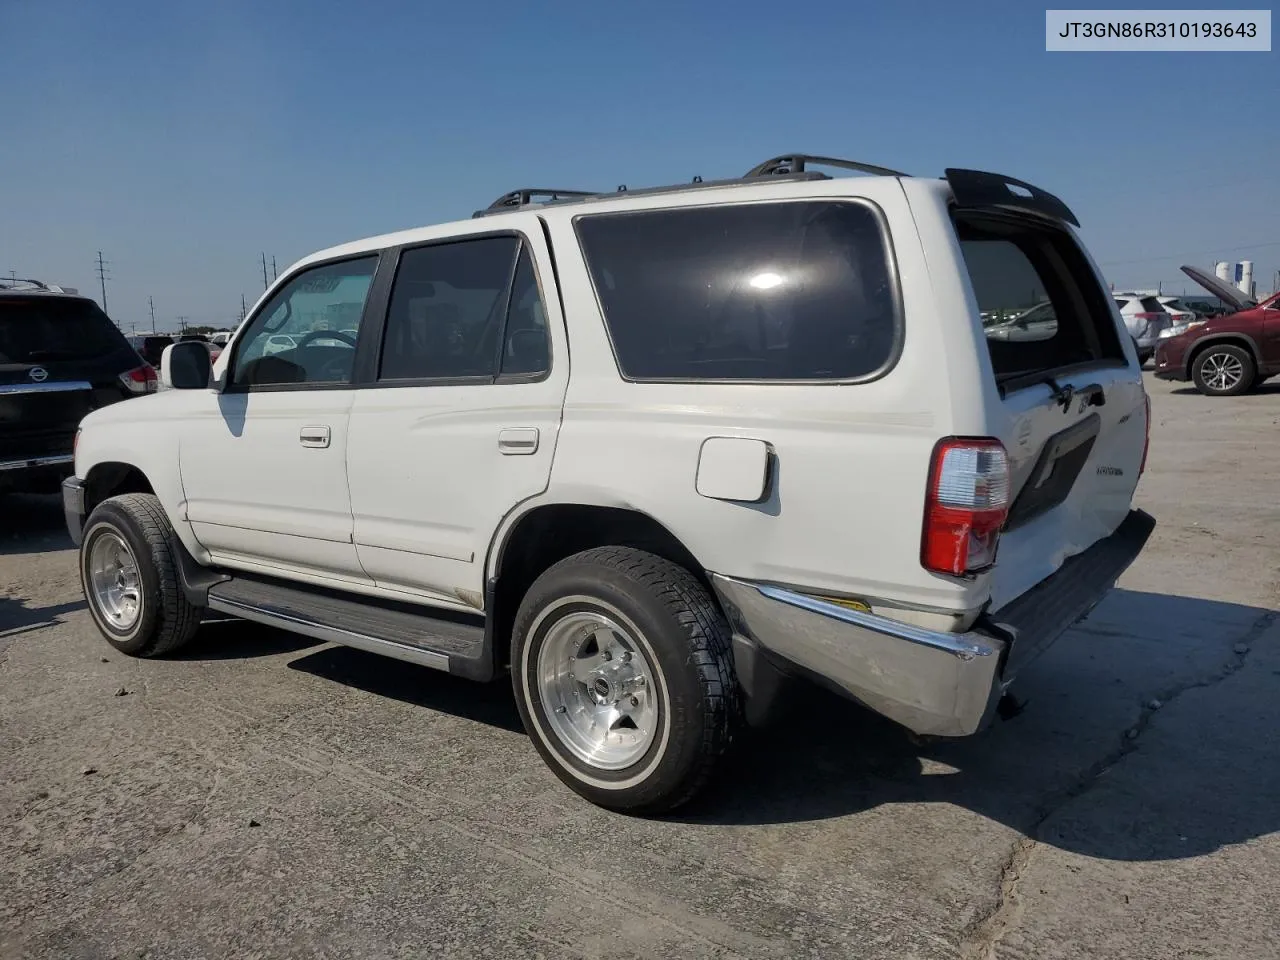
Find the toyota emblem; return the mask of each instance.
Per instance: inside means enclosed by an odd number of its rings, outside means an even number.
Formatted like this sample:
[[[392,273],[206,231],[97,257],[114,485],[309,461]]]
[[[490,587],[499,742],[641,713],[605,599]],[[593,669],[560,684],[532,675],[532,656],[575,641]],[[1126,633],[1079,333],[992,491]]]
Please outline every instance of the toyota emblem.
[[[48,379],[49,373],[44,367],[36,366],[29,371],[29,376],[34,382],[39,383],[43,382]]]

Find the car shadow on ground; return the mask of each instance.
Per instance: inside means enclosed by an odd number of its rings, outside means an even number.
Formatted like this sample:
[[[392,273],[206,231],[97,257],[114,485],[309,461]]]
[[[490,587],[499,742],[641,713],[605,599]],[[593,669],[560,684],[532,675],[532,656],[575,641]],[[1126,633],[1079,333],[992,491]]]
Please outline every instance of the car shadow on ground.
[[[321,645],[321,641],[256,623],[214,613],[206,614],[196,635],[188,644],[172,654],[170,659],[208,661],[254,659],[298,652]]]
[[[41,607],[28,606],[29,601],[23,598],[7,597],[0,597],[0,639],[7,639],[22,633],[61,623],[63,615],[84,608],[84,601],[80,600]]]
[[[1165,860],[1198,855],[1280,830],[1280,745],[1272,733],[1280,724],[1280,704],[1270,672],[1262,694],[1216,693],[1211,709],[1170,710],[1180,695],[1207,689],[1240,670],[1246,660],[1234,638],[1256,634],[1253,643],[1275,642],[1261,636],[1280,614],[1262,608],[1120,590],[1027,670],[1014,691],[1025,698],[1022,711],[972,739],[923,741],[857,705],[809,684],[796,684],[780,715],[766,729],[746,731],[714,787],[669,819],[693,824],[754,826],[828,820],[895,804],[952,804],[1072,852],[1114,860]],[[507,681],[479,685],[434,670],[343,647],[327,646],[289,661],[289,668],[367,692],[511,731],[523,729]],[[252,623],[208,623],[187,657],[269,655],[309,647],[312,642]],[[1161,714],[1148,706],[1157,697],[1167,698]]]
[[[69,549],[74,546],[66,529],[61,497],[56,495],[0,494],[0,556],[24,553],[39,553]]]
[[[920,741],[894,725],[828,692],[810,687],[768,730],[752,731],[717,787],[675,818],[693,823],[751,825],[827,819],[898,803],[954,804],[1075,853],[1115,860],[1165,860],[1198,855],[1280,831],[1280,750],[1273,732],[1280,724],[1279,670],[1260,671],[1249,686],[1206,692],[1243,669],[1252,644],[1274,644],[1278,612],[1213,601],[1116,590],[1092,618],[1065,636],[1021,678],[1014,692],[1030,692],[1020,712],[972,739]],[[1178,697],[1198,693],[1194,706],[1179,710]]]
[[[291,662],[290,668],[376,695],[439,711],[512,732],[521,732],[523,728],[513,699],[510,684],[504,681],[478,684],[429,668],[346,647],[335,646],[326,648]]]

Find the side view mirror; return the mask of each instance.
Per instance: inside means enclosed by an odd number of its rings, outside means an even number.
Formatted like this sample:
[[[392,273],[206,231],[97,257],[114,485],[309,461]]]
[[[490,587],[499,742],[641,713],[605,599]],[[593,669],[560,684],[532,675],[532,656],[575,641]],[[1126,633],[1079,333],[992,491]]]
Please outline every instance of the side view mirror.
[[[174,389],[203,389],[209,387],[212,365],[209,351],[203,342],[195,341],[183,341],[167,346],[162,354],[160,376],[162,387]]]

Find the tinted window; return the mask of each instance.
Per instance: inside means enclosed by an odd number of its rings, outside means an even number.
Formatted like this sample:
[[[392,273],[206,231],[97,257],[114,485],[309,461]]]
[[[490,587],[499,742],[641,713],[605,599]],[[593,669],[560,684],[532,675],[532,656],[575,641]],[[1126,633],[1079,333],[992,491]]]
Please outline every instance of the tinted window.
[[[521,252],[515,276],[506,327],[503,355],[500,370],[501,375],[530,375],[543,373],[550,369],[550,353],[545,311],[540,295],[532,262],[528,249],[524,248]]]
[[[1114,330],[1107,299],[1078,247],[1067,235],[1051,230],[976,217],[956,222],[961,249],[979,307],[995,373],[1001,381],[1103,359],[1123,359],[1123,353]],[[1128,298],[1115,297],[1114,302],[1122,308]]]
[[[513,237],[493,237],[434,245],[408,250],[401,255],[389,307],[379,377],[385,380],[496,376],[510,289],[520,241]]]
[[[94,301],[61,297],[20,297],[0,296],[0,363],[42,363],[55,361],[88,359],[110,354],[126,346],[126,341]]]
[[[350,382],[355,356],[355,340],[378,258],[371,256],[309,269],[293,278],[255,315],[237,348],[232,383],[244,385],[334,383]]]
[[[814,201],[677,209],[579,218],[577,228],[622,373],[632,379],[846,379],[872,374],[889,362],[897,339],[896,292],[891,278],[889,258],[877,217],[864,204]]]
[[[1157,298],[1152,297],[1141,298],[1141,304],[1143,312],[1160,313],[1165,312],[1164,307]]]

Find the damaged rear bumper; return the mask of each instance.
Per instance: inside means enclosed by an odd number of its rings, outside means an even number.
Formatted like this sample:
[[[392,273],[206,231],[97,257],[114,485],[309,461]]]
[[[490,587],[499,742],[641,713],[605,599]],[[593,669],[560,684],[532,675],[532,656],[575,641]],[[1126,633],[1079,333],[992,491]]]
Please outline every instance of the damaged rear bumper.
[[[1102,600],[1141,551],[1156,523],[1148,514],[1134,510],[1113,534],[1066,561],[1058,571],[997,612],[985,614],[968,633],[952,633],[930,630],[866,612],[856,611],[785,588],[713,574],[711,579],[735,633],[735,649],[756,649],[776,663],[813,675],[871,709],[919,734],[956,737],[975,733],[989,723],[999,699],[1018,671]]]

